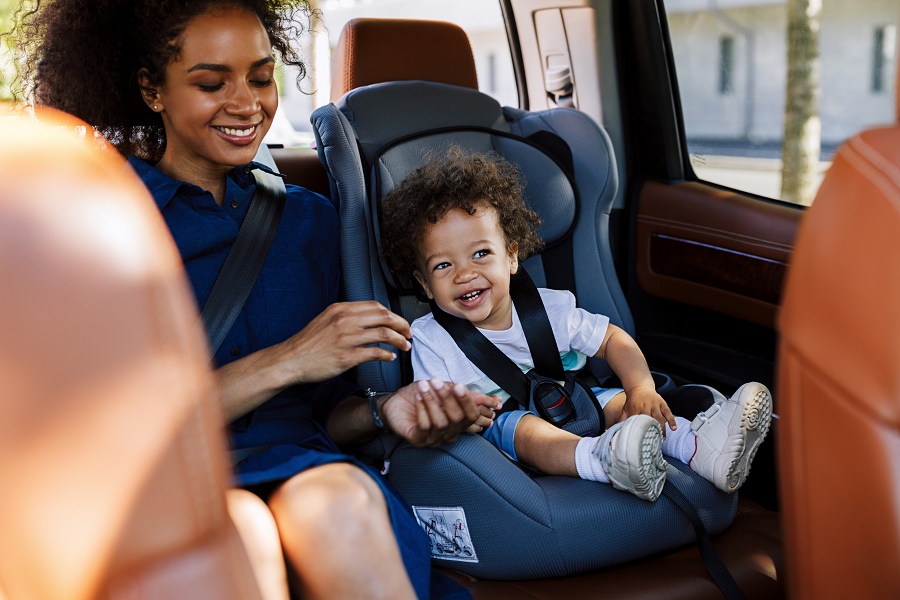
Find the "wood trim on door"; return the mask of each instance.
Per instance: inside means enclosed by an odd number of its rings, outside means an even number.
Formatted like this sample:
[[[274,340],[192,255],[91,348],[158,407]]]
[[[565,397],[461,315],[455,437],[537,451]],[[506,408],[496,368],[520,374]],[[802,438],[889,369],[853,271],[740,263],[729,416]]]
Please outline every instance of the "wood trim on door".
[[[802,210],[775,203],[762,201],[695,182],[688,182],[671,185],[647,181],[641,190],[637,221],[636,273],[640,287],[652,296],[684,303],[774,328],[781,292]]]

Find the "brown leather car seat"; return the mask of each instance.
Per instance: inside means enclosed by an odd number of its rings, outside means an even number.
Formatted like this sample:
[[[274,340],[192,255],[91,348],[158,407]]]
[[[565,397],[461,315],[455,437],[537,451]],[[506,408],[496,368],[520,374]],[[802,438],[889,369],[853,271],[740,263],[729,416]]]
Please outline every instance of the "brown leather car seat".
[[[229,479],[220,411],[208,363],[208,351],[178,254],[149,194],[136,177],[122,172],[125,161],[84,123],[55,111],[42,110],[33,118],[4,118],[0,123],[0,340],[0,595],[3,600],[172,599],[287,598],[283,561],[273,519],[264,504],[246,491],[233,492],[225,501]]]
[[[477,89],[472,51],[464,32],[456,25],[442,22],[382,19],[358,19],[347,23],[336,48],[332,77],[332,100],[357,87],[390,81],[420,80],[458,85]],[[441,569],[468,589],[476,600],[525,600],[566,598],[576,600],[600,597],[614,599],[650,598],[685,599],[719,599],[723,596],[706,571],[697,548],[693,547],[629,564],[566,578],[522,581],[497,581],[479,580],[459,572]],[[713,540],[718,552],[747,597],[770,600],[784,597],[781,538],[778,514],[763,509],[751,501],[741,499],[732,525]],[[447,80],[448,64],[467,73],[459,77],[462,84]],[[407,66],[408,57],[437,56],[434,62],[413,59]]]
[[[779,367],[780,427],[779,440],[782,502],[790,589],[793,598],[900,598],[900,126],[868,130],[854,137],[838,150],[816,197],[799,230],[780,317],[781,343]]]

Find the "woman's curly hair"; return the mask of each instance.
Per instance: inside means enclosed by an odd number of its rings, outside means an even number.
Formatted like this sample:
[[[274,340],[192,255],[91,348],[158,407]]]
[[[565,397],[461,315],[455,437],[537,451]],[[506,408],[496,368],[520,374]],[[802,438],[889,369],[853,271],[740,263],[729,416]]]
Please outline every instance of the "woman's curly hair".
[[[180,53],[179,37],[192,19],[214,8],[246,8],[258,16],[267,32],[274,51],[283,63],[299,68],[297,83],[306,75],[305,66],[290,42],[308,29],[311,19],[317,15],[305,0],[37,0],[20,6],[14,18],[21,62],[17,90],[27,101],[56,108],[74,115],[93,125],[124,155],[136,154],[150,160],[160,160],[165,149],[166,139],[161,116],[145,106],[137,80],[138,71],[145,68],[152,86],[165,83],[166,66]]]
[[[542,244],[537,232],[540,219],[536,213],[528,208],[523,199],[523,190],[516,167],[496,154],[467,153],[457,146],[451,146],[447,151],[428,154],[420,166],[384,197],[381,204],[381,240],[383,256],[395,273],[410,277],[417,268],[418,247],[428,224],[436,224],[450,209],[459,208],[473,216],[480,207],[488,206],[497,212],[499,222],[508,244],[518,243],[518,256],[523,259],[539,250]]]

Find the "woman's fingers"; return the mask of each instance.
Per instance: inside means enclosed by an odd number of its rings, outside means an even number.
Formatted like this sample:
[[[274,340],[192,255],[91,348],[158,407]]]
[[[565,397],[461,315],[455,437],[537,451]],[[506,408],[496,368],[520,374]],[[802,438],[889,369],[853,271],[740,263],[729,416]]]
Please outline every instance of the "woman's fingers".
[[[405,319],[376,302],[358,302],[347,304],[352,307],[346,314],[354,320],[354,326],[367,329],[374,328],[387,328],[397,333],[404,339],[410,339],[413,335],[409,324]]]
[[[449,422],[444,412],[440,400],[433,389],[431,381],[421,380],[417,384],[430,420],[433,430],[441,430],[447,427]],[[443,382],[436,380],[436,384],[444,386]]]
[[[419,429],[423,432],[428,432],[431,427],[431,422],[428,416],[427,410],[424,404],[421,394],[417,394],[416,399],[415,406],[416,404],[417,421]]]
[[[346,332],[337,332],[336,339],[337,343],[346,347],[360,347],[367,346],[371,344],[386,344],[394,347],[402,351],[407,351],[411,349],[411,345],[408,340],[395,331],[384,327],[369,329],[357,329]]]

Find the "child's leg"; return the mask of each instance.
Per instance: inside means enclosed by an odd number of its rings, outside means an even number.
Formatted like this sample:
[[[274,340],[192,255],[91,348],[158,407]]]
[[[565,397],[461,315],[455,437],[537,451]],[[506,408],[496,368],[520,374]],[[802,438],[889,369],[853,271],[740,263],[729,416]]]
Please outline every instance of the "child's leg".
[[[519,422],[515,435],[515,450],[520,460],[548,474],[574,476],[604,483],[611,483],[618,489],[631,492],[641,498],[654,501],[659,497],[666,477],[666,464],[661,454],[662,429],[654,419],[645,415],[639,415],[613,427],[600,437],[581,438],[556,427],[533,415],[526,415]]]
[[[753,459],[769,428],[772,414],[772,397],[765,385],[753,382],[742,385],[729,400],[715,391],[716,402],[708,409],[698,414],[692,422],[680,417],[676,417],[677,430],[673,431],[666,426],[667,437],[663,445],[663,453],[684,463],[722,490],[728,492],[736,491],[746,479]]]
[[[575,452],[581,438],[576,435],[555,426],[532,414],[528,414],[522,417],[515,432],[514,444],[516,453],[520,461],[549,475],[579,476],[576,466]]]

